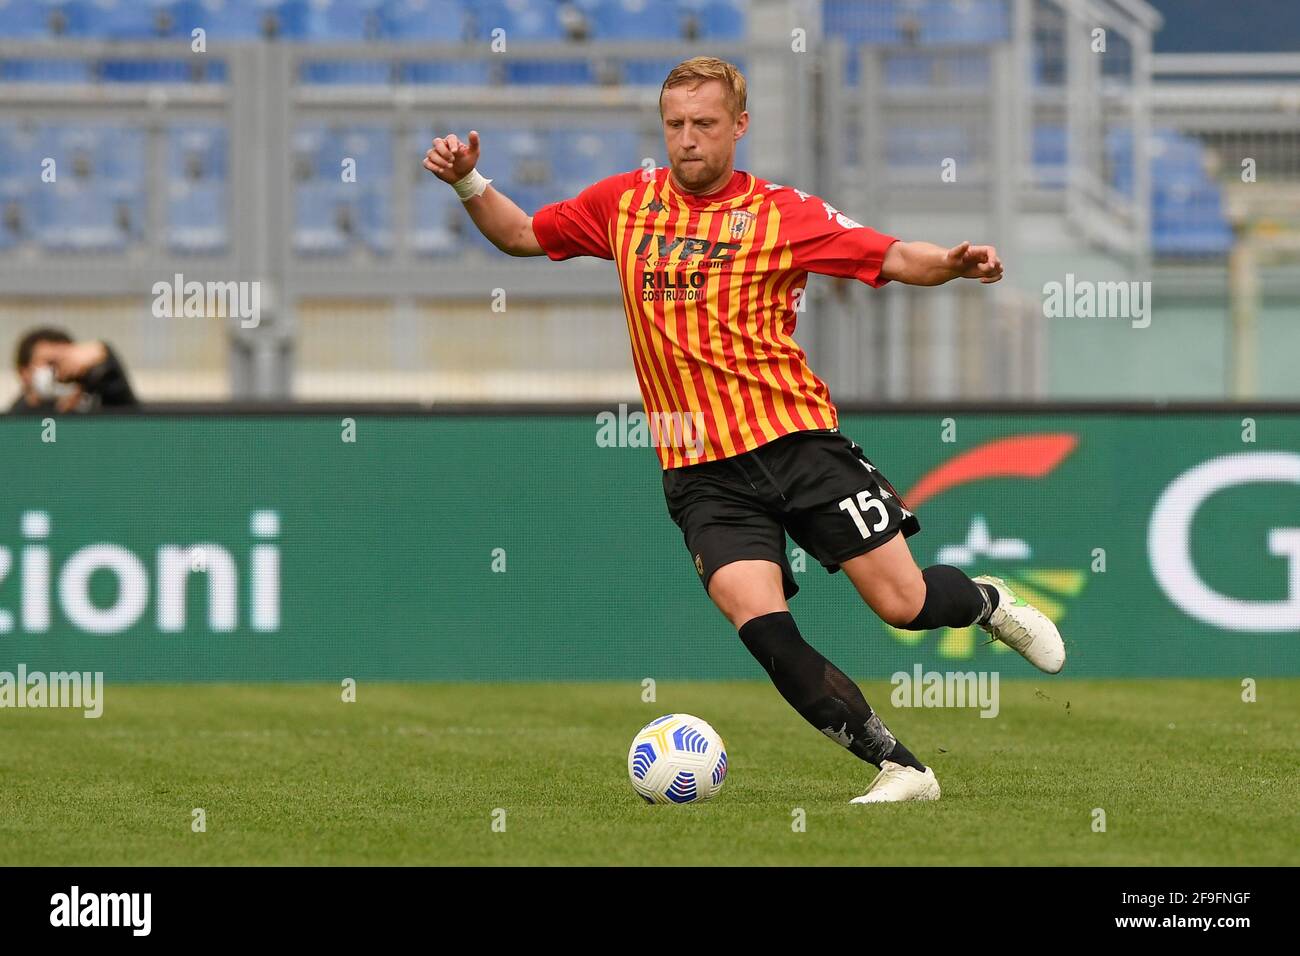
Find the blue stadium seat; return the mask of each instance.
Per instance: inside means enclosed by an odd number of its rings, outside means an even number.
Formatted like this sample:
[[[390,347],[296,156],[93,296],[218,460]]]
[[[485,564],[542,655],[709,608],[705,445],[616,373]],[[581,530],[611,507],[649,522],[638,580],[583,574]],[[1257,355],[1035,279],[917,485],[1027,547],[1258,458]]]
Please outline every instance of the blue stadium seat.
[[[51,11],[48,5],[37,0],[0,0],[0,39],[31,39],[55,36],[51,23]]]
[[[504,29],[507,43],[518,41],[546,41],[555,42],[565,40],[568,34],[561,17],[561,5],[551,0],[488,0],[469,5],[472,35],[481,40],[491,40],[495,29]]]
[[[550,131],[549,151],[553,157],[553,174],[557,192],[564,198],[575,195],[588,185],[611,175],[636,169],[641,163],[639,134],[634,130],[614,130],[595,128],[567,128]]]
[[[1222,257],[1230,251],[1234,241],[1231,228],[1225,223],[1218,224],[1156,219],[1152,234],[1152,248],[1158,257],[1177,258]]]
[[[113,39],[147,39],[180,36],[176,15],[181,0],[70,0],[68,5],[72,13],[69,22],[68,36]]]
[[[91,82],[94,77],[89,65],[83,61],[52,59],[24,59],[0,61],[0,82],[58,84],[83,84]]]
[[[822,7],[823,31],[825,35],[841,38],[850,45],[867,44],[900,44],[904,38],[899,24],[897,0],[823,0]]]
[[[384,0],[308,0],[303,21],[302,40],[320,42],[339,42],[375,40],[382,36]]]
[[[403,64],[399,72],[399,82],[414,84],[432,84],[474,86],[488,85],[492,79],[491,64],[483,60],[461,61],[410,62]]]
[[[168,132],[168,178],[174,182],[184,181],[197,182],[216,180],[225,180],[228,176],[229,159],[228,150],[229,137],[225,127],[217,124],[188,124],[171,127]]]
[[[99,78],[107,82],[122,83],[190,83],[199,78],[210,81],[217,79],[206,72],[212,67],[224,67],[223,63],[177,60],[106,60],[101,63],[98,74]]]
[[[44,248],[52,251],[117,252],[125,249],[133,233],[138,232],[138,226],[129,221],[129,208],[111,197],[94,183],[68,181],[43,185],[32,194],[31,205],[35,238]]]
[[[0,199],[17,199],[27,195],[40,182],[41,158],[35,147],[34,135],[30,130],[13,124],[2,124],[0,128]]]
[[[204,28],[209,39],[242,40],[270,38],[293,39],[301,36],[305,30],[306,0],[180,0],[176,9],[176,27],[181,34],[188,35],[193,28]]]
[[[394,240],[392,205],[392,194],[388,188],[366,188],[361,195],[358,207],[359,230],[362,241],[371,251],[379,255],[387,255],[392,251]]]
[[[743,0],[681,0],[677,21],[682,24],[688,19],[692,20],[695,38],[707,40],[739,40],[745,37],[747,29],[747,8]]]
[[[681,26],[676,5],[672,0],[584,0],[578,4],[586,16],[593,39],[621,40],[671,40],[681,38]],[[701,37],[708,26],[707,17],[703,12],[700,18]]]
[[[917,18],[920,25],[919,39],[922,44],[982,43],[1007,39],[1010,35],[1010,23],[1006,0],[928,0],[917,10]]]
[[[341,183],[344,159],[354,160],[356,164],[357,184],[366,185],[390,180],[393,168],[391,135],[384,127],[337,127],[318,124],[306,124],[297,128],[292,138],[296,175],[302,179],[331,183]]]
[[[84,180],[92,181],[118,195],[143,193],[145,189],[145,133],[138,128],[120,126],[79,124],[75,125],[44,125],[37,130],[36,147],[40,156],[54,158],[58,181]]]
[[[679,60],[675,58],[669,59],[638,59],[623,61],[623,82],[627,84],[660,87],[668,74],[677,64]]]
[[[455,256],[461,251],[465,237],[465,226],[469,221],[460,201],[448,186],[430,176],[414,189],[410,240],[413,253],[424,256]]]
[[[505,82],[509,85],[591,85],[596,83],[595,71],[588,60],[535,60],[521,59],[507,59],[505,66]]]
[[[214,254],[223,251],[229,243],[228,222],[228,185],[222,181],[204,181],[196,182],[174,181],[169,184],[166,243],[174,252],[192,254]]]
[[[352,242],[356,226],[354,203],[357,191],[355,185],[326,181],[299,182],[295,192],[295,210],[294,247],[297,252],[310,255],[333,255],[345,253]]]
[[[385,38],[403,41],[458,41],[468,38],[470,26],[465,7],[459,0],[386,0],[380,8],[381,33]]]
[[[393,82],[393,70],[389,64],[381,61],[314,61],[301,64],[300,80],[305,83],[323,85],[387,85]]]
[[[308,41],[338,43],[353,41],[369,41],[386,39],[384,32],[384,0],[310,0],[305,17],[303,39]],[[300,77],[304,83],[328,85],[387,85],[393,82],[393,69],[390,64],[380,61],[335,60],[302,63]]]

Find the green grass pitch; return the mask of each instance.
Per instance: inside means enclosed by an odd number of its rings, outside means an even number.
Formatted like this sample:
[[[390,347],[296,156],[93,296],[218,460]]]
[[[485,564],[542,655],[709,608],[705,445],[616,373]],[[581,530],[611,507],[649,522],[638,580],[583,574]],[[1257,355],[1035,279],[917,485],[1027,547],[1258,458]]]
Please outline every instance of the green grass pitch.
[[[937,771],[944,799],[927,805],[849,806],[874,772],[802,722],[766,683],[659,683],[656,703],[642,703],[640,684],[408,685],[359,683],[356,703],[342,703],[337,685],[107,686],[103,718],[89,721],[78,711],[0,709],[0,864],[102,865],[295,864],[692,864],[897,865],[903,864],[1196,865],[1297,864],[1300,844],[1297,799],[1300,680],[1261,679],[1256,703],[1244,703],[1236,680],[1003,682],[999,717],[984,720],[975,710],[892,709],[884,681],[862,685],[896,734]],[[728,745],[731,773],[718,799],[697,806],[647,806],[629,789],[626,751],[637,728],[670,711],[693,713],[713,723]],[[206,811],[206,833],[191,832],[193,808]],[[1093,832],[1093,808],[1106,811],[1106,833]],[[492,830],[495,809],[505,809],[505,832]],[[792,829],[796,807],[806,814],[806,831]]]

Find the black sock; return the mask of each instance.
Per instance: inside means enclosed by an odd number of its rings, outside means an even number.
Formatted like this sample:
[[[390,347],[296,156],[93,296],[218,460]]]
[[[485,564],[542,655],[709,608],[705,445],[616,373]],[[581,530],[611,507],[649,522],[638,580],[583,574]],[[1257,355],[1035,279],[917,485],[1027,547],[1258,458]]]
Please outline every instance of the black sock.
[[[997,590],[990,585],[977,584],[958,568],[945,565],[935,565],[922,570],[926,586],[926,593],[922,609],[914,620],[903,626],[907,630],[927,630],[943,627],[964,627],[974,623],[984,623],[997,605]]]
[[[896,742],[894,747],[887,759],[907,767],[912,767],[921,772],[925,772],[926,768],[901,742]]]
[[[863,760],[878,767],[883,759],[897,759],[894,754],[899,753],[911,759],[906,765],[924,769],[906,749],[901,746],[873,711],[855,683],[803,639],[791,614],[785,611],[766,614],[746,622],[739,630],[741,641],[767,672],[780,693],[805,720]]]

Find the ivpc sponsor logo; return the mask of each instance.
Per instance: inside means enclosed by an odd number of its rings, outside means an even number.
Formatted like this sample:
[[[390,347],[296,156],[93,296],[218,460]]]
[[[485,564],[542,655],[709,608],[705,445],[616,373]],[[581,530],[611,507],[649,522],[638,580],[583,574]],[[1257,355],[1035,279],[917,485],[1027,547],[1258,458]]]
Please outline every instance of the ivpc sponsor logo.
[[[134,936],[148,936],[151,930],[151,893],[82,893],[77,885],[73,885],[68,893],[55,893],[50,900],[51,905],[50,924],[54,927],[130,927]]]

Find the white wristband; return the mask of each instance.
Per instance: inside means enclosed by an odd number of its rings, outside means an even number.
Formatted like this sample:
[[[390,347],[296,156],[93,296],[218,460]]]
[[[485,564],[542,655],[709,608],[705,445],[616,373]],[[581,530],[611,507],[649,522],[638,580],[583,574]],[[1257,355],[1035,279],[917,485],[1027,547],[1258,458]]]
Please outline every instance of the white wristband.
[[[462,202],[482,194],[492,180],[483,177],[477,169],[473,169],[459,180],[452,184],[455,191]]]

